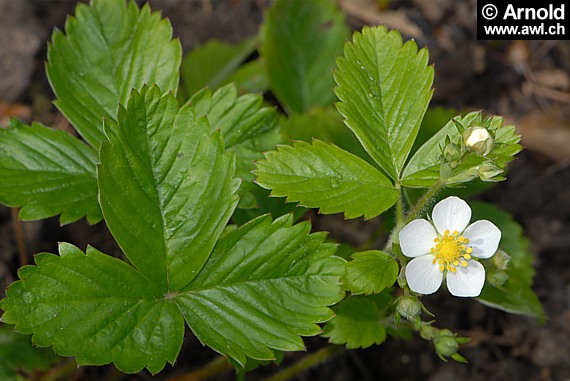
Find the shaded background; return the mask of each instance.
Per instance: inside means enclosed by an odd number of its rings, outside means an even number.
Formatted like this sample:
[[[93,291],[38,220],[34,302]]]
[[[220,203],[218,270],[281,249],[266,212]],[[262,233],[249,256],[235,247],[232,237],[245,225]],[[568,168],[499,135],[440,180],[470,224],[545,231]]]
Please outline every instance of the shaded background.
[[[489,380],[570,380],[570,52],[570,41],[478,41],[476,37],[476,1],[430,0],[399,1],[379,0],[341,0],[340,4],[352,29],[382,23],[400,31],[405,39],[414,38],[418,44],[429,48],[431,62],[435,63],[435,92],[431,105],[467,110],[484,109],[486,113],[504,115],[507,120],[517,125],[526,149],[511,166],[507,180],[477,197],[506,209],[523,227],[536,257],[535,289],[549,319],[544,327],[529,318],[511,315],[485,307],[475,301],[454,298],[442,292],[422,300],[437,315],[437,327],[448,327],[474,340],[459,351],[471,362],[467,365],[439,361],[430,344],[417,337],[410,341],[391,339],[382,345],[363,350],[341,352],[332,359],[298,376],[298,380]],[[77,1],[17,0],[0,0],[0,125],[5,126],[10,116],[28,123],[33,120],[72,132],[71,126],[51,104],[53,96],[44,71],[48,40],[54,26],[63,28],[66,14],[72,13]],[[169,18],[185,52],[211,38],[234,42],[256,33],[263,19],[263,12],[271,3],[267,0],[155,0],[150,4]],[[84,248],[88,243],[105,252],[118,254],[118,250],[103,223],[90,227],[83,221],[59,228],[57,217],[43,221],[22,223],[28,255],[43,251],[55,252],[57,241],[67,241]],[[111,367],[86,367],[69,374],[67,379],[86,380],[116,380],[167,379],[198,368],[216,357],[210,349],[204,349],[189,333],[177,364],[154,378],[147,374],[123,376]],[[0,205],[0,296],[13,280],[20,265],[11,210]],[[365,223],[361,220],[343,221],[341,216],[319,216],[310,213],[315,230],[327,230],[338,240],[356,245],[367,240],[378,219]],[[278,369],[271,366],[248,375],[247,380],[263,379]],[[325,346],[325,339],[313,338],[306,340],[309,353]],[[296,353],[285,356],[284,365],[292,364],[305,355]],[[234,379],[234,372],[228,371],[211,378],[221,380]]]

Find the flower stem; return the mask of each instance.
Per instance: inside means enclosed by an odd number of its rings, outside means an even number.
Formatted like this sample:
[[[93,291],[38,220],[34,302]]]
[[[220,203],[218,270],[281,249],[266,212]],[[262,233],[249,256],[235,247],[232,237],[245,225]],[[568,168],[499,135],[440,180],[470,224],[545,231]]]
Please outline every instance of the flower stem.
[[[322,362],[331,357],[338,352],[345,349],[344,347],[339,345],[330,345],[310,355],[305,357],[298,362],[289,367],[285,368],[266,380],[267,381],[287,381],[304,371]]]
[[[440,179],[430,188],[426,191],[422,197],[412,209],[411,209],[406,218],[405,223],[406,224],[416,218],[422,211],[426,205],[441,189],[445,185],[446,181],[441,179]]]
[[[200,368],[191,372],[180,375],[174,376],[169,378],[168,381],[195,381],[204,380],[210,377],[212,377],[218,374],[231,369],[233,367],[226,358],[227,357],[219,356],[213,360],[206,364]]]
[[[18,216],[18,208],[11,208],[11,216],[15,233],[16,235],[16,240],[20,262],[20,266],[24,266],[28,264],[28,258],[27,256],[24,235],[22,227],[22,223]]]

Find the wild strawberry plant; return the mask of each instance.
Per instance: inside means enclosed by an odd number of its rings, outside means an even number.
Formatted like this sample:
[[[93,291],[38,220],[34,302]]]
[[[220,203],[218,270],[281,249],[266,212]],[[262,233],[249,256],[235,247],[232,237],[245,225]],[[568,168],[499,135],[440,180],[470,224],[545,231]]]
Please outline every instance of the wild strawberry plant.
[[[55,30],[48,52],[47,74],[57,98],[55,104],[71,123],[81,138],[37,124],[28,126],[16,121],[0,133],[0,202],[20,209],[21,219],[39,219],[59,215],[62,225],[86,217],[90,223],[105,222],[127,259],[122,261],[90,247],[85,250],[60,242],[58,254],[42,253],[35,256],[35,266],[24,266],[0,303],[3,323],[13,324],[17,332],[33,335],[33,343],[64,356],[75,356],[79,365],[114,364],[122,372],[159,371],[177,359],[187,327],[202,342],[243,369],[264,360],[274,360],[281,351],[304,350],[302,337],[322,333],[332,343],[358,348],[382,343],[388,335],[402,336],[414,330],[433,343],[438,356],[463,361],[457,347],[466,340],[422,317],[421,295],[435,292],[444,284],[454,296],[473,297],[490,306],[543,319],[542,310],[532,290],[532,259],[520,227],[509,215],[488,204],[446,197],[427,216],[428,207],[473,180],[492,182],[504,180],[505,167],[521,149],[515,129],[500,117],[475,112],[445,120],[431,137],[419,136],[432,94],[433,66],[428,65],[428,51],[382,27],[365,27],[342,46],[349,33],[342,15],[330,1],[293,2],[276,0],[259,35],[232,46],[214,40],[183,57],[168,22],[145,6],[113,0],[93,0],[89,6],[80,4],[62,32]],[[374,218],[387,212],[397,217],[385,248],[341,248],[347,261],[335,255],[339,247],[321,232],[311,233],[311,223],[294,221],[304,210],[267,197],[271,195],[326,214],[343,213],[346,218]],[[250,89],[271,90],[287,115],[265,104],[260,94],[242,94]],[[260,58],[242,64],[259,45]],[[182,61],[183,88],[177,93]],[[275,145],[294,139],[292,145]],[[337,94],[336,110],[330,107]]]

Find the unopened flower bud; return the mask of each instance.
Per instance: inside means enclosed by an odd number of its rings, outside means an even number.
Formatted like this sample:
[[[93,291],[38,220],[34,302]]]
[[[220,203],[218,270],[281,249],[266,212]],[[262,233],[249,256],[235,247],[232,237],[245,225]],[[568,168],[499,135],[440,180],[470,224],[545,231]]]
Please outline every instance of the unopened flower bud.
[[[498,167],[498,166],[491,162],[487,162],[480,165],[478,169],[478,174],[480,179],[487,182],[498,181],[493,179],[497,176],[504,172],[503,170]]]
[[[421,309],[421,305],[419,301],[415,298],[411,296],[403,296],[398,299],[396,307],[396,311],[402,316],[409,320],[413,320],[415,318],[420,315]]]
[[[436,332],[436,331],[431,325],[427,324],[420,327],[420,336],[425,340],[431,340],[434,336]]]
[[[509,277],[507,273],[503,271],[497,271],[493,272],[489,272],[487,275],[487,281],[491,284],[496,287],[499,287],[503,285],[508,281]]]
[[[453,354],[457,352],[459,345],[452,332],[446,329],[442,329],[439,333],[433,340],[435,347],[437,353],[443,356],[448,357],[452,356]]]
[[[493,260],[493,264],[500,270],[506,270],[510,261],[511,257],[511,256],[502,250],[498,250],[491,260]]]
[[[466,130],[463,134],[463,141],[465,146],[470,150],[480,155],[485,156],[492,152],[494,145],[494,141],[487,129],[483,127],[478,126],[476,127],[472,127]]]
[[[457,145],[452,143],[445,145],[443,152],[443,157],[445,161],[445,162],[449,163],[452,168],[454,168],[458,165],[462,155],[461,151]]]

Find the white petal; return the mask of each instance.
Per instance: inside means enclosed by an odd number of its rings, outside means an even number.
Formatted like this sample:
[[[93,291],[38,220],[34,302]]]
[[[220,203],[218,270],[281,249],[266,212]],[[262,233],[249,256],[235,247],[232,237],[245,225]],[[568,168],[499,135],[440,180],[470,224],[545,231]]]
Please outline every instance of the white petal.
[[[458,266],[455,274],[450,271],[447,272],[447,286],[450,293],[455,296],[462,297],[475,297],[480,294],[484,284],[485,278],[485,270],[482,264],[474,260],[470,260],[467,267]]]
[[[467,228],[463,234],[464,237],[469,239],[469,246],[471,246],[473,250],[472,256],[484,259],[489,258],[495,254],[498,248],[501,237],[501,232],[499,228],[489,221],[485,220],[479,220],[467,227]]]
[[[443,278],[443,273],[439,271],[439,265],[432,263],[435,257],[432,255],[426,255],[414,259],[408,263],[405,269],[406,280],[411,290],[420,294],[431,294],[438,290],[441,285]]]
[[[434,239],[438,236],[432,224],[428,221],[424,219],[416,219],[407,224],[400,232],[399,235],[400,246],[404,255],[408,257],[418,257],[430,253],[430,249],[435,246]]]
[[[461,234],[469,222],[471,217],[471,210],[468,204],[463,200],[454,196],[450,196],[436,204],[432,212],[432,219],[437,230],[440,234],[444,234],[445,230],[452,232],[456,230]]]

